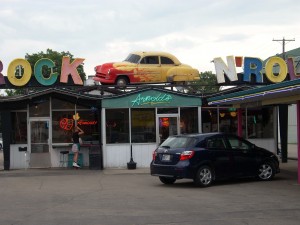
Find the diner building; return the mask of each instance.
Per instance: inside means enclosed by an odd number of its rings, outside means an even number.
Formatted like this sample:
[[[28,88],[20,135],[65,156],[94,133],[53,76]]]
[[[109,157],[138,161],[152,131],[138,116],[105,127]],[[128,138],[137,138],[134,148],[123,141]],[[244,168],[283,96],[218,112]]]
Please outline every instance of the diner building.
[[[80,157],[80,162],[83,167],[92,169],[115,168],[125,168],[132,158],[138,168],[149,167],[152,157],[152,153],[162,141],[170,135],[189,133],[216,132],[220,131],[239,134],[260,146],[277,153],[277,108],[270,105],[258,105],[250,107],[244,107],[240,110],[236,106],[228,104],[215,104],[214,99],[208,99],[202,95],[185,93],[176,89],[163,86],[153,86],[147,85],[132,89],[119,89],[100,86],[88,86],[73,88],[45,88],[27,93],[28,94],[0,98],[0,104],[4,150],[4,169],[45,168],[70,166],[72,158],[71,145],[72,128],[76,122],[84,131],[83,140]],[[238,92],[241,88],[224,91],[220,97],[225,96],[224,93]],[[62,162],[62,157],[67,157],[67,162]]]

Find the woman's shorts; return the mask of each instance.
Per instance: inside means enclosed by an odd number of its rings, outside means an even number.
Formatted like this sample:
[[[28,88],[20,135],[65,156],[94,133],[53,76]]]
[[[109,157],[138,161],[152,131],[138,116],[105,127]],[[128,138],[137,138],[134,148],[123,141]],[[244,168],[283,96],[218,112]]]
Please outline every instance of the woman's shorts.
[[[74,143],[72,146],[72,152],[78,152],[80,149],[80,144],[78,143]]]

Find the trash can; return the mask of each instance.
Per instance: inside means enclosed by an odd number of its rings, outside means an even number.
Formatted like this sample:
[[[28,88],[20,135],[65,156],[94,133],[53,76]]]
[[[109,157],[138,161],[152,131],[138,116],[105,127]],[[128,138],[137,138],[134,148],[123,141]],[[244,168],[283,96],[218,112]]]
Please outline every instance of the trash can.
[[[101,152],[100,145],[91,145],[89,152],[89,169],[94,169],[99,170],[103,169],[102,164],[102,156]]]

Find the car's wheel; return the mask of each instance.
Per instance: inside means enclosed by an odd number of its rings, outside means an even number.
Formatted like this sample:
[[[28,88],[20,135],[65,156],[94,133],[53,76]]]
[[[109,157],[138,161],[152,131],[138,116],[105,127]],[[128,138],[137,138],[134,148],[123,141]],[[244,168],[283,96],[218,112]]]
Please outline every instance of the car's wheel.
[[[177,180],[175,178],[171,178],[167,177],[159,176],[160,181],[165,184],[172,184]]]
[[[270,180],[274,177],[275,173],[275,169],[273,163],[271,162],[266,162],[262,163],[259,167],[257,177],[259,180],[266,181]]]
[[[118,77],[116,81],[116,85],[120,87],[126,86],[129,82],[128,78],[123,76],[119,77]]]
[[[194,183],[198,186],[205,187],[207,187],[211,185],[214,179],[214,172],[212,168],[208,166],[203,166],[199,168],[194,179]]]

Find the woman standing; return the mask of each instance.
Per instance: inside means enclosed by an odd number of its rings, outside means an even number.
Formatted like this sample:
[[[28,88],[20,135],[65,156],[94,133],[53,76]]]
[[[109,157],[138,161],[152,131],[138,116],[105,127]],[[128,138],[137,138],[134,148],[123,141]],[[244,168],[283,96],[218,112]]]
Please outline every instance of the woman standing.
[[[84,131],[77,126],[76,126],[73,133],[72,138],[73,142],[72,149],[73,154],[74,152],[73,163],[73,167],[80,168],[80,167],[77,162],[78,162],[78,155],[80,148],[80,136],[78,136],[84,134]]]

